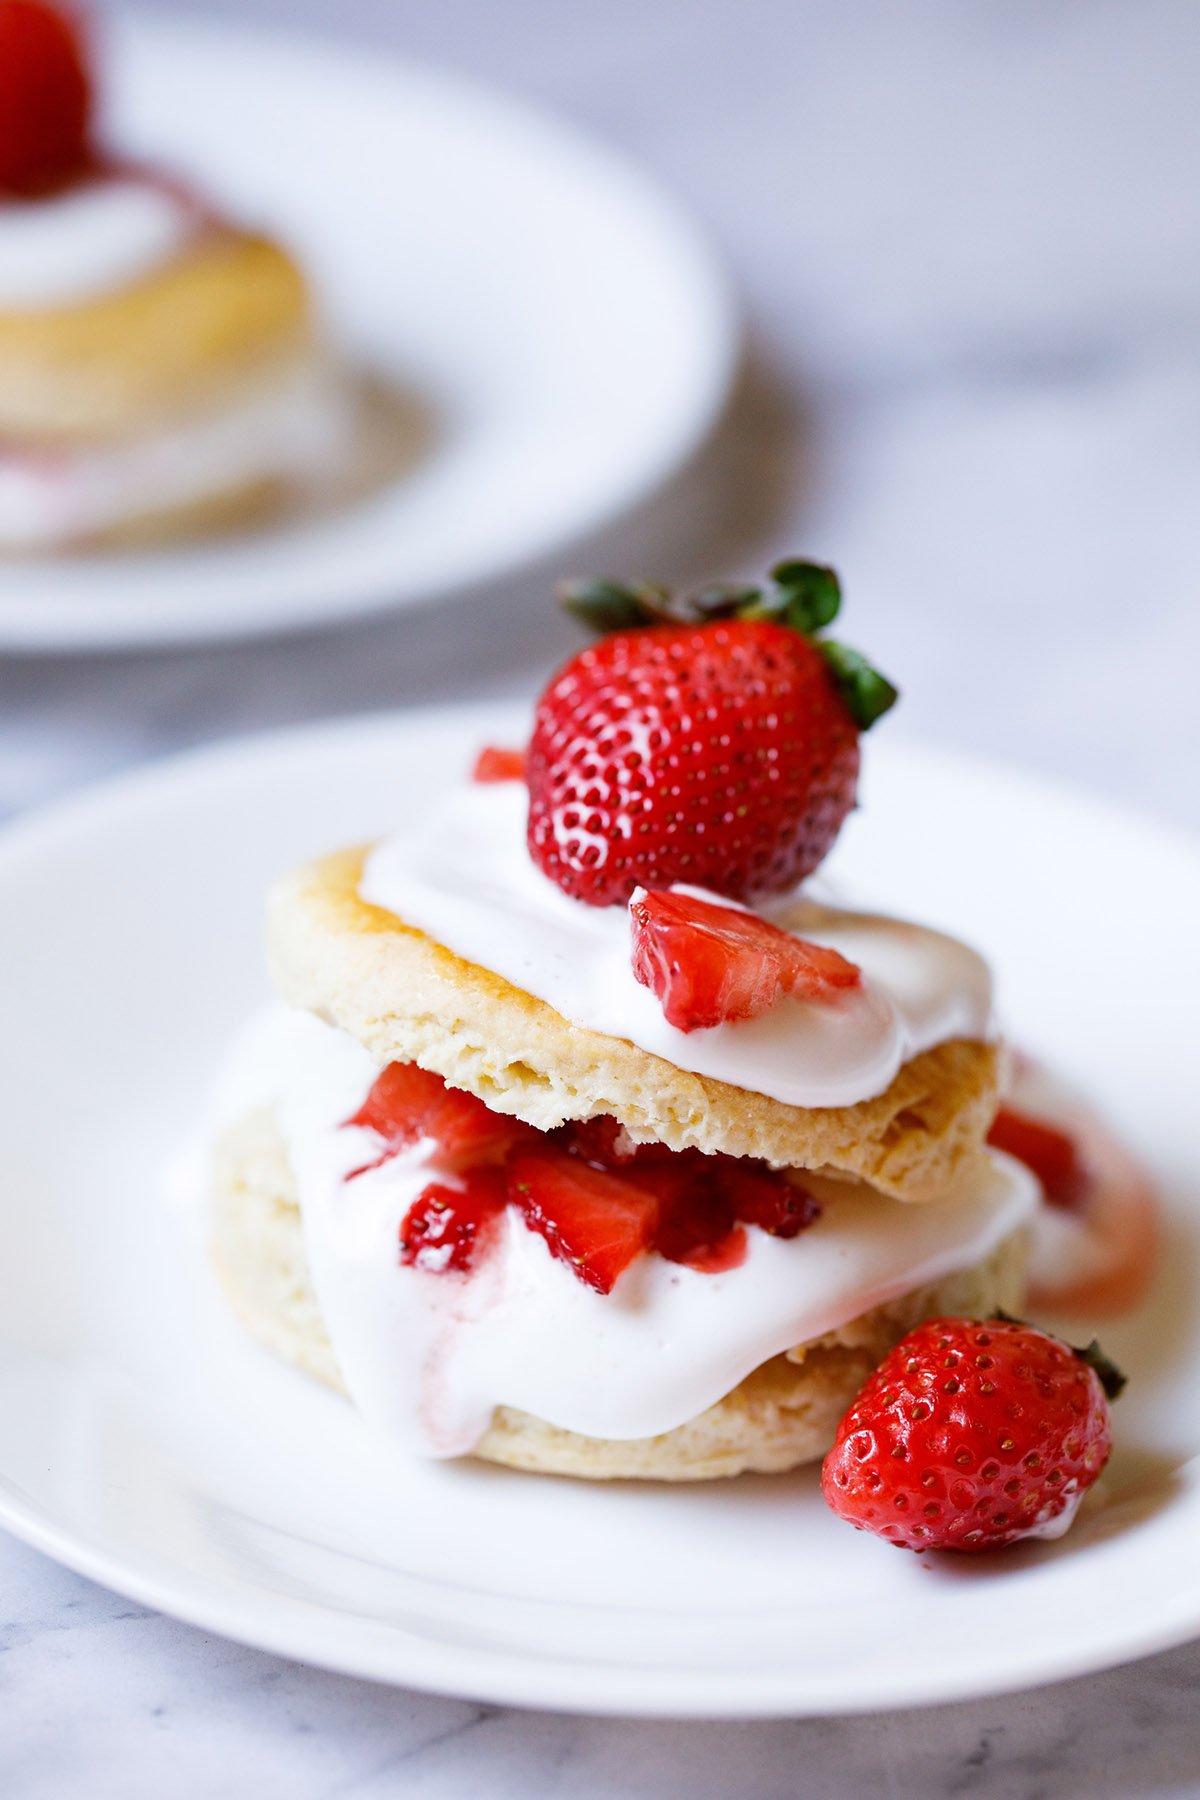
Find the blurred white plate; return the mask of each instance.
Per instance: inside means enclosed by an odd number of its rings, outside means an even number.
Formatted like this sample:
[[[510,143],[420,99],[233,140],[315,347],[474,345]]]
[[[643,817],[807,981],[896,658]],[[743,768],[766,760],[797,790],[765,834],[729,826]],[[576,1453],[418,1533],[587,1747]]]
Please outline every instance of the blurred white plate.
[[[871,747],[867,800],[834,856],[841,874],[896,906],[960,925],[998,958],[1006,1007],[1030,1042],[1079,1076],[1165,1178],[1172,1241],[1159,1291],[1137,1320],[1105,1335],[1132,1377],[1117,1413],[1118,1450],[1103,1487],[1067,1538],[987,1559],[915,1558],[848,1529],[824,1509],[813,1473],[688,1487],[571,1484],[474,1465],[417,1465],[374,1439],[347,1404],[257,1347],[227,1314],[204,1259],[202,1221],[164,1200],[163,1168],[193,1121],[228,1038],[265,993],[259,927],[263,884],[296,857],[372,834],[438,792],[482,740],[512,741],[522,722],[509,711],[439,711],[261,738],[175,762],[99,790],[0,836],[0,939],[8,948],[0,1047],[0,1522],[78,1570],[203,1627],[319,1664],[429,1690],[580,1711],[696,1715],[819,1714],[948,1700],[1073,1675],[1176,1642],[1200,1631],[1200,1323],[1197,1315],[1200,1148],[1191,1008],[1180,999],[1200,992],[1200,851],[1191,843],[1030,777],[884,744]]]
[[[337,339],[353,357],[415,396],[432,414],[432,441],[410,471],[339,515],[159,552],[0,562],[0,646],[28,649],[105,649],[280,631],[441,596],[548,555],[631,507],[678,468],[712,425],[729,387],[739,339],[729,288],[705,241],[653,181],[567,124],[457,77],[336,41],[202,22],[135,16],[114,19],[107,37],[112,141],[122,149],[191,175],[238,219],[265,224],[294,246],[314,278]]]

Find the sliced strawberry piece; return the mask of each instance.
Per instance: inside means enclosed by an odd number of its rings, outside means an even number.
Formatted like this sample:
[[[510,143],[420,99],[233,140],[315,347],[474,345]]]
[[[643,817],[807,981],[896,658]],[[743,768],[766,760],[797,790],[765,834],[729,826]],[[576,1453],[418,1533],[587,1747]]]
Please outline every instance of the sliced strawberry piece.
[[[736,1218],[782,1239],[792,1239],[817,1221],[821,1212],[820,1204],[803,1188],[794,1184],[781,1173],[742,1159],[722,1157],[720,1178]]]
[[[635,1142],[614,1117],[600,1115],[587,1120],[573,1121],[553,1134],[554,1140],[575,1155],[598,1166],[619,1171],[634,1163],[640,1169],[648,1165],[680,1165],[684,1160],[702,1163],[706,1160],[700,1152],[693,1150],[677,1152],[658,1142]]]
[[[618,1277],[653,1241],[661,1204],[656,1193],[630,1176],[612,1174],[547,1142],[536,1148],[519,1147],[508,1159],[508,1198],[521,1209],[529,1226],[543,1237],[554,1255],[571,1266],[580,1279],[602,1294],[610,1293]]]
[[[1069,1209],[1078,1207],[1087,1193],[1090,1178],[1075,1139],[1044,1120],[1006,1105],[1000,1108],[988,1134],[988,1144],[1021,1161],[1037,1176],[1048,1204]]]
[[[472,1170],[458,1186],[436,1183],[427,1186],[409,1208],[401,1225],[399,1237],[401,1263],[433,1273],[464,1272],[472,1266],[491,1235],[508,1201],[503,1171],[493,1166]]]
[[[1051,1210],[1045,1222],[1051,1229],[1043,1249],[1035,1232],[1035,1252],[1030,1281],[1030,1305],[1067,1316],[1106,1317],[1126,1312],[1145,1298],[1159,1262],[1161,1233],[1159,1199],[1151,1177],[1091,1106],[1059,1083],[1034,1060],[1018,1059],[1014,1087],[1015,1105],[1005,1105],[988,1140],[1026,1163],[1040,1182]]]
[[[662,1205],[652,1247],[665,1259],[711,1273],[738,1265],[746,1253],[745,1231],[737,1223],[732,1205],[720,1182],[708,1172],[685,1168],[646,1171],[645,1177],[659,1189]]]
[[[526,779],[526,751],[486,745],[479,753],[472,774],[472,780],[481,783],[492,783]]]
[[[659,997],[668,1023],[685,1032],[760,1016],[786,995],[808,1000],[827,1001],[861,984],[861,970],[835,950],[793,936],[754,914],[678,892],[663,890],[637,891],[629,904],[635,978]]]
[[[608,1169],[625,1165],[633,1161],[637,1150],[616,1119],[605,1114],[587,1120],[573,1121],[553,1133],[553,1140],[574,1155],[595,1166]]]
[[[553,1140],[571,1156],[618,1177],[628,1175],[636,1185],[657,1195],[660,1209],[649,1247],[667,1259],[710,1272],[737,1265],[746,1254],[745,1223],[782,1238],[792,1238],[815,1222],[822,1210],[812,1196],[792,1183],[786,1175],[752,1159],[705,1154],[695,1149],[675,1151],[660,1143],[634,1144],[614,1119],[604,1116],[562,1127]]]
[[[491,1113],[482,1103],[411,1064],[391,1064],[381,1073],[359,1113],[346,1123],[375,1130],[386,1146],[370,1169],[416,1143],[433,1139],[436,1149],[429,1161],[462,1174],[460,1183],[430,1183],[409,1210],[401,1230],[401,1262],[431,1271],[469,1269],[490,1220],[510,1201],[584,1284],[606,1294],[635,1257],[645,1251],[711,1274],[738,1265],[747,1253],[746,1223],[782,1237],[793,1237],[819,1216],[819,1206],[784,1176],[755,1161],[632,1142],[617,1121],[605,1115],[545,1134]]]
[[[739,1266],[744,1262],[748,1248],[746,1232],[742,1225],[734,1224],[725,1234],[709,1241],[699,1241],[677,1254],[669,1255],[666,1250],[659,1250],[667,1259],[684,1265],[704,1274],[716,1274],[725,1272]]]
[[[423,1139],[432,1139],[437,1147],[432,1160],[449,1169],[499,1160],[514,1143],[532,1129],[513,1119],[493,1112],[474,1095],[448,1086],[441,1077],[412,1063],[391,1063],[382,1070],[358,1111],[345,1124],[372,1130],[382,1138],[384,1147],[379,1157],[353,1172],[350,1178],[376,1167]]]

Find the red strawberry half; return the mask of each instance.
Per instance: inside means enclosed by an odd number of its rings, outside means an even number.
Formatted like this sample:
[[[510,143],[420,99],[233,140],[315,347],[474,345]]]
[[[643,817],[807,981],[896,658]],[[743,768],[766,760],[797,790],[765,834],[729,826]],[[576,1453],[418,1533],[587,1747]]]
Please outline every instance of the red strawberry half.
[[[90,159],[89,136],[91,97],[83,39],[73,15],[38,0],[0,0],[0,193],[22,197],[43,194],[83,171]]]
[[[751,912],[716,904],[689,894],[667,891],[640,892],[630,902],[633,972],[638,982],[652,990],[661,1002],[668,1023],[685,1032],[758,1017],[785,996],[824,1001],[861,984],[861,970],[835,950],[793,936]]]
[[[837,612],[841,593],[832,571],[805,562],[779,564],[767,589],[715,590],[677,600],[653,588],[621,588],[609,583],[574,584],[567,602],[602,628],[620,627],[569,661],[539,699],[528,759],[530,853],[541,869],[574,898],[599,906],[625,901],[637,885],[658,889],[685,882],[736,898],[789,889],[818,866],[854,802],[859,764],[858,735],[896,699],[895,690],[854,652],[814,636]]]

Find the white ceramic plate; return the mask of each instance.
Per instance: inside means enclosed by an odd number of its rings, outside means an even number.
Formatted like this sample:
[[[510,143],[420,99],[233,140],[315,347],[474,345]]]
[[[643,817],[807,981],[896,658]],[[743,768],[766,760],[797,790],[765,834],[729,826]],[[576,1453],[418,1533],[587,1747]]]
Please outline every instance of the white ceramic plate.
[[[1162,1174],[1173,1247],[1155,1304],[1109,1337],[1133,1377],[1118,1414],[1119,1449],[1096,1502],[1066,1539],[989,1559],[915,1558],[849,1530],[823,1508],[813,1473],[691,1488],[580,1485],[470,1465],[417,1465],[372,1439],[348,1405],[257,1348],[227,1316],[203,1257],[201,1220],[164,1201],[163,1169],[193,1120],[229,1036],[265,993],[258,928],[263,883],[296,857],[377,831],[429,797],[486,738],[513,741],[522,721],[508,712],[444,710],[261,738],[163,765],[9,830],[0,841],[0,940],[8,947],[0,1044],[0,1521],[73,1567],[204,1627],[310,1661],[426,1689],[581,1711],[699,1715],[814,1714],[938,1701],[1065,1677],[1176,1642],[1200,1630],[1200,1323],[1197,1318],[1200,1145],[1191,1003],[1200,988],[1200,853],[1192,843],[1024,775],[872,742],[866,800],[834,856],[843,874],[893,904],[963,928],[997,956],[1006,1009],[1031,1043],[1080,1077]]]
[[[109,47],[111,136],[122,148],[193,176],[237,218],[264,223],[295,247],[314,278],[337,339],[355,359],[417,395],[432,415],[432,442],[410,472],[340,515],[169,551],[0,563],[0,645],[21,649],[110,648],[272,632],[439,596],[546,556],[623,512],[676,470],[712,424],[730,384],[738,337],[729,288],[709,249],[672,201],[649,179],[569,126],[466,80],[338,42],[203,22],[130,17],[113,20]]]

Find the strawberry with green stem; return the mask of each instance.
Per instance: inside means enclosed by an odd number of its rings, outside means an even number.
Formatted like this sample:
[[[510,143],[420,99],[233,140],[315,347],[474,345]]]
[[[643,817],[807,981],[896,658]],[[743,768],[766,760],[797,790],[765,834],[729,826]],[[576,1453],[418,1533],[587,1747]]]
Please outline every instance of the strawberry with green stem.
[[[684,882],[738,900],[789,890],[818,866],[854,804],[859,764],[858,737],[896,701],[896,689],[855,651],[821,635],[840,609],[840,585],[832,569],[795,559],[778,564],[764,586],[712,587],[680,597],[654,585],[591,581],[568,583],[560,593],[568,609],[605,634],[561,669],[539,699],[528,757],[528,846],[535,863],[572,897],[595,906],[624,903],[636,887],[661,888]]]

